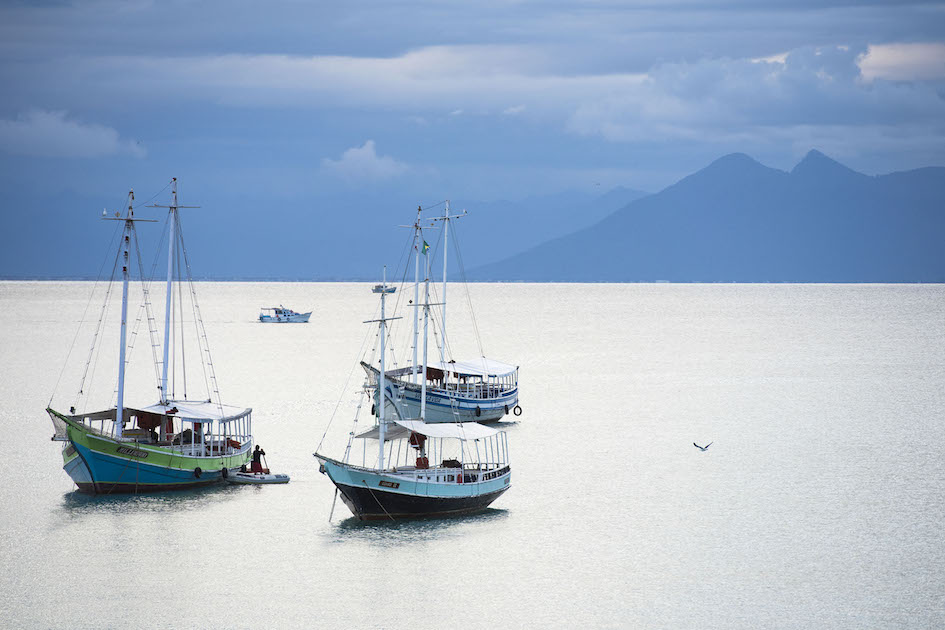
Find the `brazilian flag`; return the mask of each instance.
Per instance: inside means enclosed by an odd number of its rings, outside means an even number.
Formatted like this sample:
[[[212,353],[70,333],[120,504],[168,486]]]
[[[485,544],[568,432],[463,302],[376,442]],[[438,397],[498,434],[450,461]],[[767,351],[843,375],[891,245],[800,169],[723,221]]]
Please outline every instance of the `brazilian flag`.
[[[429,245],[428,244],[424,239],[421,251],[422,254],[426,255],[429,249]]]

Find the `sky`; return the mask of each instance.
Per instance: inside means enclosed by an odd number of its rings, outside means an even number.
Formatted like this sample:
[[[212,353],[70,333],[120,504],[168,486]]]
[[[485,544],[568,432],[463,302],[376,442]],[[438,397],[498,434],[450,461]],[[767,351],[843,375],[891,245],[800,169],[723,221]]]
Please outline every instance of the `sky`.
[[[76,212],[119,205],[130,186],[145,198],[161,190],[173,175],[180,179],[183,202],[226,206],[234,219],[262,212],[277,222],[299,214],[356,216],[365,207],[388,203],[401,223],[416,204],[458,198],[488,201],[620,186],[655,192],[730,152],[744,152],[770,166],[789,169],[812,148],[870,175],[945,163],[945,2],[812,0],[506,1],[359,2],[132,0],[51,1],[1,3],[0,8],[0,175],[7,201],[0,207],[6,228],[44,223],[72,198]],[[7,236],[7,246],[37,245]]]

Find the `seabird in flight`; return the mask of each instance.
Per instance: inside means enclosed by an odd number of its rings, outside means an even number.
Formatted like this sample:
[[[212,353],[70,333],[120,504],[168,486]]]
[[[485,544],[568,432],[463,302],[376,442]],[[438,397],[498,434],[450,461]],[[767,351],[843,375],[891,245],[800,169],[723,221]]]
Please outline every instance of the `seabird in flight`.
[[[698,448],[702,451],[704,452],[705,451],[711,446],[713,442],[711,442],[705,446],[704,447],[697,444],[698,443],[693,442],[693,445]]]

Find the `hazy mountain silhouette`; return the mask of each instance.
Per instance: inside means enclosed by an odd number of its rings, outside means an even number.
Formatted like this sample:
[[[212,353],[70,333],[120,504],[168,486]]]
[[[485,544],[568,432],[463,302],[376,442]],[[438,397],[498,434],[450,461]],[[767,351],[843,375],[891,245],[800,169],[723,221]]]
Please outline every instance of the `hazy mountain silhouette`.
[[[945,168],[933,167],[873,177],[858,173],[816,151],[811,151],[790,173],[767,167],[743,154],[730,154],[658,193],[633,202],[596,224],[493,264],[469,270],[469,280],[614,282],[667,280],[681,282],[945,282]]]
[[[385,261],[392,275],[399,259],[402,267],[405,246],[413,233],[397,226],[414,222],[418,195],[369,189],[347,197],[318,197],[306,200],[271,202],[242,189],[213,198],[199,188],[199,181],[186,180],[188,194],[180,203],[200,205],[200,209],[182,211],[185,235],[194,274],[203,279],[300,280],[376,280]],[[39,197],[8,198],[9,211],[0,216],[0,231],[18,235],[0,250],[0,278],[96,278],[101,268],[108,277],[118,249],[107,246],[117,224],[99,220],[104,205],[111,214],[125,205],[125,193],[119,190],[98,196],[61,190]],[[452,244],[450,269],[457,270],[460,254],[467,268],[486,264],[595,223],[646,193],[619,187],[602,196],[576,191],[509,201],[452,200],[454,214],[468,208],[469,216],[453,223],[455,235],[459,235],[460,252]],[[140,207],[136,216],[159,219],[159,223],[138,226],[147,273],[165,254],[157,251],[166,215],[165,210]],[[427,237],[435,251],[438,246],[439,230],[430,231]],[[136,203],[143,204],[150,195],[141,194]],[[424,213],[431,216],[442,210],[442,206]],[[167,194],[154,201],[167,204]]]

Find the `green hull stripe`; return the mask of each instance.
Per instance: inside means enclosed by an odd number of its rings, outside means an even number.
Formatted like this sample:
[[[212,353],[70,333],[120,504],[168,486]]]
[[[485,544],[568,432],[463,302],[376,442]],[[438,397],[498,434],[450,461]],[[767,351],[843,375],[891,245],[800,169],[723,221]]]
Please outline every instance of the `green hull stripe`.
[[[225,456],[200,457],[188,456],[174,451],[172,447],[134,442],[117,442],[109,438],[90,433],[89,428],[68,418],[57,412],[49,410],[68,424],[68,437],[74,443],[100,453],[132,462],[140,462],[160,467],[185,471],[192,471],[198,467],[207,472],[218,471],[225,467],[229,469],[237,468],[251,461],[251,454],[249,445],[242,453]],[[66,463],[75,457],[74,453],[72,456],[63,456]]]

